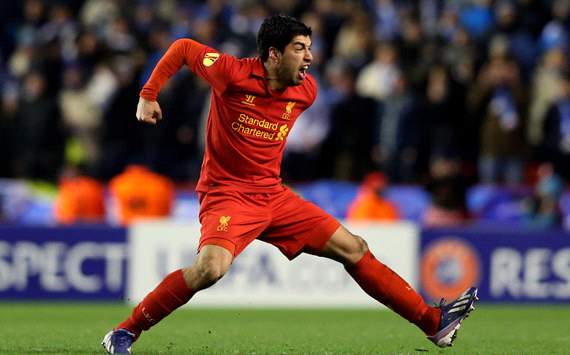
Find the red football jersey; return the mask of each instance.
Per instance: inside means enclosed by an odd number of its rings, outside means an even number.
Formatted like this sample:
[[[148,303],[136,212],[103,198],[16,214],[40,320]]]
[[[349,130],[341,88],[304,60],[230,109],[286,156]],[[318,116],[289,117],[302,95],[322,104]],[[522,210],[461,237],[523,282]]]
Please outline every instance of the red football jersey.
[[[181,39],[174,42],[157,65],[150,78],[141,91],[141,97],[150,100],[155,100],[161,87],[184,63],[196,74],[207,81],[212,87],[211,105],[207,124],[205,153],[197,191],[204,192],[213,189],[228,189],[246,192],[268,192],[281,190],[280,166],[287,136],[299,114],[313,103],[317,94],[317,84],[310,74],[300,85],[288,87],[280,92],[271,91],[265,78],[265,68],[260,58],[250,58],[238,59],[228,54],[224,54],[190,39]]]

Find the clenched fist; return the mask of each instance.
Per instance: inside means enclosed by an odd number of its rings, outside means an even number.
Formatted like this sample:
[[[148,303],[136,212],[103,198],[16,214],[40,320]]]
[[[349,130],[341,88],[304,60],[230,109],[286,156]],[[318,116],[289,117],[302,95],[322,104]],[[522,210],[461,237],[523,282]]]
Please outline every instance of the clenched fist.
[[[161,109],[157,101],[150,101],[140,97],[138,102],[136,116],[138,121],[147,123],[151,124],[155,124],[162,119],[162,114]]]

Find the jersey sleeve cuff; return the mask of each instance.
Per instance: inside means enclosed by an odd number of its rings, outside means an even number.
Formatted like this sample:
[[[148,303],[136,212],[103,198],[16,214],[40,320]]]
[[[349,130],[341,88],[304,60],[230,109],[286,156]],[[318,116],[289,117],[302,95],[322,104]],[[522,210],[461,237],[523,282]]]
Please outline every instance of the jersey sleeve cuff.
[[[158,94],[152,90],[148,88],[143,88],[140,92],[139,96],[149,101],[156,101],[157,99]]]

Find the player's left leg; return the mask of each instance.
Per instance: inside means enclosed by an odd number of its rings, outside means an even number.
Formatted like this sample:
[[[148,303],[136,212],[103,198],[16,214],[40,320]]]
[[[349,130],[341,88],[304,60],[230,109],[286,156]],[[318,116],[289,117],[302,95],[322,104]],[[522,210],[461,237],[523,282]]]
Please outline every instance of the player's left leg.
[[[430,340],[440,346],[447,346],[451,345],[461,321],[467,317],[477,296],[477,288],[472,288],[451,303],[437,307],[429,307],[418,293],[413,290],[408,283],[393,271],[374,257],[363,239],[354,235],[340,225],[338,221],[317,206],[303,199],[286,189],[272,201],[272,221],[260,239],[278,247],[283,254],[292,259],[303,252],[329,258],[342,263],[347,271],[363,290],[375,299],[389,307],[406,319],[415,324],[427,334]]]
[[[434,335],[437,331],[439,323],[440,310],[426,305],[422,297],[418,294],[399,276],[386,266],[377,260],[370,252],[367,245],[363,239],[352,234],[340,225],[338,221],[317,206],[301,198],[288,190],[278,194],[272,203],[272,219],[270,225],[259,239],[270,243],[278,247],[290,260],[302,252],[323,256],[337,261],[343,264],[348,272],[369,295],[420,327],[427,335]]]
[[[390,308],[409,321],[416,325],[428,335],[432,335],[437,332],[440,321],[440,309],[428,306],[423,299],[410,285],[391,269],[375,258],[368,248],[367,243],[360,237],[352,234],[345,228],[340,226],[327,242],[321,252],[314,252],[315,254],[335,260],[343,264],[350,275],[368,295]]]

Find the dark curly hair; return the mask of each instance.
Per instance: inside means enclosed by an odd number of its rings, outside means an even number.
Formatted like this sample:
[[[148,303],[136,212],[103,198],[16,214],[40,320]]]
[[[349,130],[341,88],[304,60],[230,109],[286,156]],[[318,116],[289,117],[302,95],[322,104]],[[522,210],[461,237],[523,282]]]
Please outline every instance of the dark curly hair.
[[[265,19],[260,28],[257,37],[257,43],[258,51],[262,61],[266,61],[269,55],[269,48],[273,47],[282,52],[294,37],[299,35],[306,36],[311,36],[312,32],[311,28],[295,18],[286,15],[281,14],[271,16]]]

